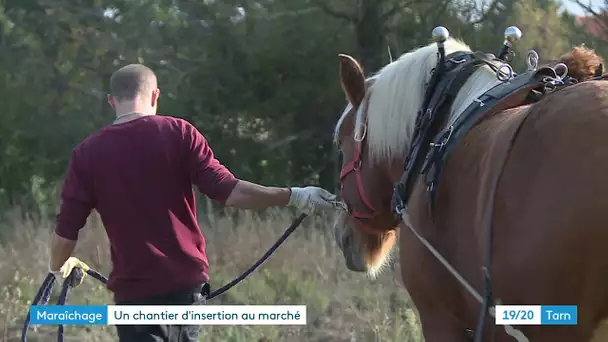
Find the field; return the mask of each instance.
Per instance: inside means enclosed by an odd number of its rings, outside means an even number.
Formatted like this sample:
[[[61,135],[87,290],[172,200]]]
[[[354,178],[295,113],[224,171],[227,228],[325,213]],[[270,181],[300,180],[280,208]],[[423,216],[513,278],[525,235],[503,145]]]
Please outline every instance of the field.
[[[370,280],[364,275],[351,272],[346,269],[342,258],[331,237],[330,218],[316,217],[307,219],[270,259],[244,281],[210,304],[307,304],[308,325],[299,327],[225,327],[211,326],[202,328],[201,341],[249,342],[254,341],[317,341],[321,342],[362,341],[366,342],[385,341],[405,342],[422,340],[415,309],[409,304],[407,293],[400,284],[397,268],[388,268],[377,280]],[[52,221],[38,222],[24,219],[21,214],[0,222],[0,231],[11,230],[12,234],[4,237],[0,250],[0,340],[10,342],[19,340],[21,326],[29,305],[47,272],[48,238],[53,226]],[[261,216],[244,212],[235,212],[228,215],[207,214],[201,217],[201,227],[207,239],[212,285],[217,288],[230,281],[258,259],[289,225],[294,216],[284,211],[273,211]],[[107,239],[99,219],[92,215],[82,234],[75,255],[106,276],[110,269]],[[111,293],[94,279],[88,277],[83,284],[69,293],[68,304],[111,304]],[[75,327],[66,327],[66,341],[115,341],[114,327]],[[56,327],[30,327],[29,342],[56,340]]]

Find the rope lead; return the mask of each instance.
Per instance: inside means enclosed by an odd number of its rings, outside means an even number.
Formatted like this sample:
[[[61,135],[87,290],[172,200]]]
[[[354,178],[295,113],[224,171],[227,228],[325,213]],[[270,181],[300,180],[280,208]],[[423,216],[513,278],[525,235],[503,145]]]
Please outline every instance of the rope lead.
[[[275,243],[268,250],[259,260],[238,277],[219,289],[208,294],[205,299],[209,300],[212,299],[224,293],[242,281],[254,271],[272,255],[278,248],[295,230],[303,221],[308,214],[302,214],[295,219],[289,227]],[[28,311],[22,330],[21,342],[27,342],[27,334],[31,318],[31,307],[38,305],[46,305],[50,298],[56,278],[54,274],[49,273],[37,293]],[[68,277],[64,280],[59,298],[56,305],[65,305],[69,288],[73,288],[75,283],[79,282],[83,275],[81,268],[74,268]],[[90,269],[85,273],[98,280],[105,285],[107,285],[108,279],[97,271]],[[58,327],[58,342],[64,342],[64,327],[61,323]]]

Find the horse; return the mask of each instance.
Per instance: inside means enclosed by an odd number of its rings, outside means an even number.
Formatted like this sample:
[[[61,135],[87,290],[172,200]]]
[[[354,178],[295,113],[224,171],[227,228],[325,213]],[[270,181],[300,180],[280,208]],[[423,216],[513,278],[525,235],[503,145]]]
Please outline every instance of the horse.
[[[429,194],[428,184],[420,176],[414,184],[404,218],[395,214],[393,198],[394,185],[402,181],[405,160],[412,147],[419,110],[423,105],[426,88],[438,63],[439,44],[431,43],[405,53],[367,78],[357,59],[345,54],[339,54],[340,83],[348,102],[335,127],[334,138],[343,158],[339,196],[347,209],[335,215],[334,237],[349,270],[376,277],[392,259],[397,245],[403,284],[418,312],[426,342],[467,342],[472,340],[481,310],[480,304],[417,236],[417,231],[477,293],[484,292],[484,278],[481,270],[489,250],[492,255],[487,278],[491,280],[493,302],[508,305],[578,305],[577,325],[519,325],[520,341],[549,342],[555,341],[584,342],[608,341],[608,173],[608,82],[590,79],[588,70],[579,70],[584,81],[544,95],[536,102],[509,107],[479,119],[457,143],[443,166],[433,200]],[[464,110],[486,92],[500,83],[491,65],[483,65],[470,75],[455,95],[442,129],[457,120]],[[514,341],[513,336],[489,320],[484,320],[482,341]],[[465,42],[450,37],[442,44],[446,54],[472,51]],[[579,68],[589,68],[592,56],[583,54],[587,61],[580,63]],[[570,63],[577,60],[571,52]]]

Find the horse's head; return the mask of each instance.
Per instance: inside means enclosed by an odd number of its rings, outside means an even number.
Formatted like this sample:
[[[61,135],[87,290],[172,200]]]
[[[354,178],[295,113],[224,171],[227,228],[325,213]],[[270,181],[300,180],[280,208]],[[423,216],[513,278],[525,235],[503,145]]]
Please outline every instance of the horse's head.
[[[367,113],[369,86],[374,83],[373,79],[366,80],[361,66],[355,59],[346,55],[340,55],[340,72],[341,84],[349,103],[336,127],[335,140],[343,154],[343,163],[340,175],[341,198],[347,207],[347,211],[340,213],[335,224],[335,238],[345,257],[349,270],[374,273],[383,265],[396,241],[396,230],[398,222],[391,209],[392,187],[389,163],[371,163],[367,147],[367,123],[364,118]]]
[[[349,270],[367,272],[372,276],[385,264],[396,241],[399,221],[391,205],[394,184],[402,178],[403,162],[409,150],[413,137],[417,113],[422,104],[425,88],[437,63],[437,44],[431,44],[402,55],[399,59],[385,66],[373,77],[366,79],[362,68],[356,60],[346,55],[340,55],[340,76],[342,88],[349,103],[337,123],[334,136],[343,156],[343,163],[340,176],[341,198],[348,208],[338,215],[334,228],[336,241],[345,258]],[[469,47],[460,41],[449,39],[444,43],[447,54],[457,51],[470,51]],[[498,81],[489,67],[482,83],[489,85]],[[477,94],[474,88],[465,84],[462,91],[469,96]],[[457,109],[467,105],[466,101],[457,98],[453,103]]]

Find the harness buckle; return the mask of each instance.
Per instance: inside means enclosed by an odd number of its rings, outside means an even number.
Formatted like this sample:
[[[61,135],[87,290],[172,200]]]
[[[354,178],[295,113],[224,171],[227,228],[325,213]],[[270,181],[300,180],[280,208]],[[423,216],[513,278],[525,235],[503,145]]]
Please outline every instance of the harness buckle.
[[[362,162],[361,160],[358,160],[353,163],[353,169],[357,171],[357,170],[361,170]]]
[[[446,61],[449,62],[450,62],[454,64],[460,64],[466,62],[467,60],[466,55],[465,57],[461,57],[461,59],[450,58]]]
[[[512,68],[509,64],[505,63],[504,63],[499,66],[498,67],[495,72],[496,74],[497,79],[502,82],[506,82],[513,78],[513,72],[514,72]]]
[[[397,184],[399,185],[395,186],[393,191],[392,206],[394,210],[394,213],[399,217],[401,217],[401,214],[402,210],[406,208],[406,206],[403,199],[401,195],[402,188],[402,184]]]
[[[430,145],[432,147],[441,148],[445,146],[449,141],[454,130],[454,126],[452,125],[448,128],[447,135],[444,132],[444,138],[443,136],[439,142],[440,143],[435,143],[431,142]]]

